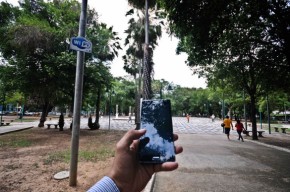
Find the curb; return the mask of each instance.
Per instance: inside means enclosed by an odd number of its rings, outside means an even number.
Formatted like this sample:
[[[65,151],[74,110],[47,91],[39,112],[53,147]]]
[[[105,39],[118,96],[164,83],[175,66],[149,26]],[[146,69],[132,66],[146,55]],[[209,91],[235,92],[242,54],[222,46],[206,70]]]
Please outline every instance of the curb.
[[[247,139],[247,141],[258,144],[259,145],[265,146],[271,148],[282,151],[289,153],[290,153],[290,150],[282,147],[277,146],[264,143],[257,141],[255,141]]]
[[[154,185],[156,176],[156,173],[154,173],[151,178],[149,182],[147,184],[144,190],[142,191],[145,192],[153,192]]]
[[[30,126],[32,127],[28,127],[19,129],[12,130],[5,132],[0,133],[0,135],[3,135],[8,134],[13,132],[17,132],[29,129],[33,128],[35,126]]]

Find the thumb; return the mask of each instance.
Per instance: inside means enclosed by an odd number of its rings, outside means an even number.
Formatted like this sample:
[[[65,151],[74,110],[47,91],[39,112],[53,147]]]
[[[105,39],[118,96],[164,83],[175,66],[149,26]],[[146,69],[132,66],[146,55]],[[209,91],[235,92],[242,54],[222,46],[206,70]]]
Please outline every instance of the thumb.
[[[128,148],[133,142],[133,141],[138,139],[143,135],[144,135],[146,131],[145,129],[142,129],[138,130],[132,130],[128,131],[118,143],[118,147],[123,148]]]

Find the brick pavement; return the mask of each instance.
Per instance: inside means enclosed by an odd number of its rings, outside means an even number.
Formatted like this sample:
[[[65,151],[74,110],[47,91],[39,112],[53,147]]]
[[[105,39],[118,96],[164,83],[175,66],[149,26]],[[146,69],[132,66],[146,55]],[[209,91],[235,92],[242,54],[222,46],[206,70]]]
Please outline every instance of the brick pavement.
[[[189,123],[187,121],[185,117],[173,117],[173,123],[174,133],[181,134],[200,134],[215,135],[219,135],[223,134],[221,125],[221,120],[216,119],[213,123],[210,118],[201,118],[191,117]],[[273,132],[269,134],[267,129],[265,129],[264,138],[259,138],[259,142],[277,146],[286,148],[290,150],[290,134],[277,133]],[[121,130],[125,131],[131,129],[135,128],[134,120],[132,123],[124,118],[120,118],[119,120],[115,120],[113,115],[110,121],[110,129],[115,130]],[[38,124],[38,120],[34,122],[14,122],[9,126],[4,126],[0,127],[0,134],[7,132],[24,129],[34,126],[35,128]],[[100,118],[100,123],[101,129],[109,129],[109,120],[108,116],[104,116],[106,117]],[[88,129],[87,122],[88,124],[88,118],[81,118],[81,129]],[[71,119],[65,119],[65,129],[69,129],[69,124],[70,126]],[[237,136],[236,131],[231,131],[231,138],[236,140]],[[58,119],[55,118],[44,123],[57,123]],[[251,140],[251,137],[243,136],[247,139]]]
[[[190,134],[206,133],[209,134],[222,134],[221,120],[217,120],[213,122],[212,122],[210,118],[191,118],[188,124],[185,117],[173,117],[173,128],[175,133]],[[135,127],[134,123],[128,122],[129,121],[123,119],[119,120],[114,119],[112,118],[110,122],[110,129],[119,130],[127,130],[135,128]],[[101,129],[109,129],[109,121],[108,117],[102,117],[104,118],[100,118],[100,123]],[[82,126],[85,127],[87,122],[83,119],[82,122]]]
[[[222,121],[217,118],[213,123],[210,118],[199,118],[191,117],[188,124],[185,117],[173,117],[173,123],[174,133],[181,134],[196,134],[219,135],[223,134],[222,128],[220,125]],[[276,146],[285,148],[290,150],[290,134],[286,134],[273,132],[269,134],[267,129],[262,129],[265,130],[264,137],[260,137],[257,142]],[[111,129],[118,130],[125,130],[134,129],[135,127],[134,123],[129,123],[125,120],[111,120]],[[108,129],[108,119],[109,118],[105,117],[100,120],[101,129],[106,128]],[[233,130],[230,137],[234,140],[237,139],[237,131]],[[252,140],[251,136],[247,136],[243,135],[244,138],[248,140]],[[252,127],[247,127],[250,129]]]

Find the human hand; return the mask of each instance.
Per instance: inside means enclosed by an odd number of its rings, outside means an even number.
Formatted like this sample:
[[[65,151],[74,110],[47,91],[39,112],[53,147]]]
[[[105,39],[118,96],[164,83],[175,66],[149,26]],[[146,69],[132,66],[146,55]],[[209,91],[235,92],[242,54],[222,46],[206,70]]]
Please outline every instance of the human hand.
[[[135,192],[140,191],[145,188],[146,185],[149,181],[151,177],[155,172],[166,171],[172,171],[178,168],[178,162],[167,162],[160,164],[143,164],[139,163],[137,156],[139,141],[138,139],[145,134],[146,130],[144,129],[140,130],[131,130],[126,133],[121,140],[117,143],[114,162],[111,171],[108,176],[115,182],[121,192],[125,191],[126,192],[130,191]],[[180,145],[175,147],[176,154],[182,153],[183,149]],[[179,137],[174,133],[174,140],[176,141]]]

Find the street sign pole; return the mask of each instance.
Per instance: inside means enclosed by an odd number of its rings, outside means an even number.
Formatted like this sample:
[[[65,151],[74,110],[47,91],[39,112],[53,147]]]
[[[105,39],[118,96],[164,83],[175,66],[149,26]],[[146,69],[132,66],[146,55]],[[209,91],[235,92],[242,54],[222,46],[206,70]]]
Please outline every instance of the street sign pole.
[[[71,145],[71,153],[69,179],[69,185],[72,186],[76,186],[77,182],[77,170],[78,158],[79,144],[80,122],[80,114],[82,102],[83,82],[84,67],[84,63],[85,53],[81,51],[77,51],[77,63],[76,72],[75,87],[74,102],[73,117],[73,121]],[[87,14],[87,0],[82,0],[81,12],[79,24],[79,36],[81,37],[85,37],[86,22]]]

